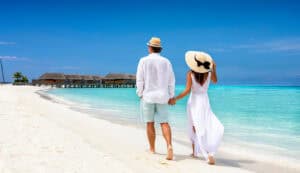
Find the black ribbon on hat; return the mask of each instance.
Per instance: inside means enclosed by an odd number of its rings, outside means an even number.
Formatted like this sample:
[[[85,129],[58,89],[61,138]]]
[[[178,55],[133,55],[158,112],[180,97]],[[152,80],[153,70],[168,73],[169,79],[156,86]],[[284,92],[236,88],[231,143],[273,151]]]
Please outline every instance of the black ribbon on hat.
[[[198,67],[203,66],[204,66],[205,69],[209,70],[210,68],[210,62],[207,61],[203,62],[200,61],[196,59],[196,55],[195,54],[194,59],[197,63],[197,65]]]

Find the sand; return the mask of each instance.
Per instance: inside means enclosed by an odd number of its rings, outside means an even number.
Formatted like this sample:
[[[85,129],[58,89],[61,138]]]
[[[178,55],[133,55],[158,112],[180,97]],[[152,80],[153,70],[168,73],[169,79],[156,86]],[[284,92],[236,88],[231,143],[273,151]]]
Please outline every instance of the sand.
[[[224,173],[245,172],[290,172],[295,170],[268,164],[259,163],[254,160],[249,160],[222,153],[217,158],[217,164],[213,166],[206,164],[205,160],[190,158],[189,155],[191,150],[187,145],[174,141],[173,145],[176,158],[172,161],[165,161],[166,147],[163,138],[159,135],[156,142],[157,152],[155,155],[147,153],[147,141],[145,130],[125,125],[115,123],[105,120],[93,117],[88,114],[72,110],[68,105],[46,99],[36,93],[43,88],[30,86],[22,86],[0,85],[0,173],[84,173],[115,172],[119,173],[136,172],[154,173],[201,172],[220,172]]]

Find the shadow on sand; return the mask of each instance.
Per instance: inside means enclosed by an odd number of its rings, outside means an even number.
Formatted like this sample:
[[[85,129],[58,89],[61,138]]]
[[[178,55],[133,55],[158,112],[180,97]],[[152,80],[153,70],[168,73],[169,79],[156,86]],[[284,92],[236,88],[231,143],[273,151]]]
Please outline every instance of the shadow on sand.
[[[219,157],[217,157],[216,165],[219,166],[223,166],[239,168],[245,168],[245,165],[254,164],[256,164],[256,162],[252,160],[242,159],[231,159]],[[199,157],[196,157],[194,158],[188,155],[184,155],[174,154],[174,160],[172,161],[179,162],[185,160],[197,160],[201,162],[206,162],[203,158]],[[159,153],[154,153],[157,155],[165,156],[167,154]]]

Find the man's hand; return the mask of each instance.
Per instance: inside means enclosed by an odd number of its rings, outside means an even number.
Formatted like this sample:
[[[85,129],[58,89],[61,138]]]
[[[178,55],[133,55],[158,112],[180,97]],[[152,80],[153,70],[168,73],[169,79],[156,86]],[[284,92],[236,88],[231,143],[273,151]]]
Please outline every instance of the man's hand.
[[[176,103],[176,99],[174,98],[170,98],[168,102],[169,105],[175,105]]]

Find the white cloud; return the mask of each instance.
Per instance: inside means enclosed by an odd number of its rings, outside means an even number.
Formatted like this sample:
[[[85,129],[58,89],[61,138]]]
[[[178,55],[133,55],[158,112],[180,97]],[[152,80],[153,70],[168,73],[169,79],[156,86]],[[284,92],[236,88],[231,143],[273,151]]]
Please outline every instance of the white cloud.
[[[28,61],[29,59],[24,57],[10,56],[0,56],[0,59],[8,61]]]
[[[10,42],[0,41],[0,45],[15,45],[17,43],[13,42]]]
[[[296,55],[300,54],[300,38],[295,38],[291,39],[280,39],[267,41],[259,42],[255,42],[243,44],[235,45],[226,45],[222,47],[218,47],[207,49],[213,52],[230,52],[240,50],[248,50],[259,53],[272,52],[281,52]]]
[[[11,61],[16,60],[17,60],[17,57],[15,56],[0,56],[0,59],[5,60],[11,60],[9,61],[13,60]]]
[[[300,52],[300,39],[296,39],[298,38],[294,39],[287,39],[275,40],[263,42],[258,43],[244,44],[233,46],[232,45],[232,49],[250,49],[259,52],[295,52]]]

